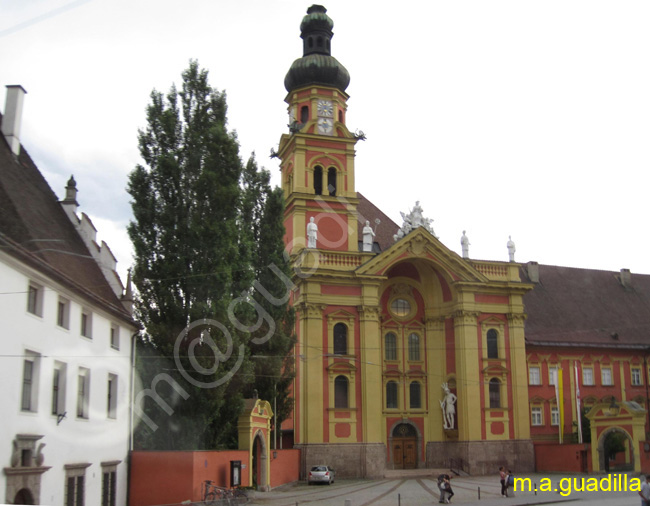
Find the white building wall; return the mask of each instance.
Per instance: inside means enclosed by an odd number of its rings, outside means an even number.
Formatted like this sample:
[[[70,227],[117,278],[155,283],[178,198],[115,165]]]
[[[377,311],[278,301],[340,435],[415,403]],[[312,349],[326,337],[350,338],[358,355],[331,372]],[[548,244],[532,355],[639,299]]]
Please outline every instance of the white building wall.
[[[0,251],[0,303],[1,341],[0,366],[2,410],[0,417],[0,468],[11,468],[13,442],[17,435],[43,435],[35,444],[45,443],[43,466],[51,466],[41,477],[40,504],[65,505],[66,465],[90,463],[85,472],[85,505],[102,505],[102,462],[120,461],[116,469],[116,505],[126,505],[127,489],[127,459],[130,439],[131,339],[135,329],[124,324],[93,304]],[[40,356],[33,384],[36,394],[36,402],[31,413],[21,410],[24,358],[30,351]],[[65,406],[61,409],[67,414],[60,420],[52,411],[54,367],[65,363]],[[83,419],[77,416],[78,373],[80,368],[87,368],[90,375],[88,417]],[[42,316],[36,316],[27,311],[28,289],[31,280],[43,287]],[[108,416],[108,374],[117,376],[118,381],[115,419]],[[69,301],[69,329],[57,326],[57,310],[60,296]],[[81,308],[91,309],[92,338],[81,336]],[[13,502],[13,497],[7,497],[7,472],[0,472],[0,502]],[[119,350],[110,346],[111,324],[119,327]]]

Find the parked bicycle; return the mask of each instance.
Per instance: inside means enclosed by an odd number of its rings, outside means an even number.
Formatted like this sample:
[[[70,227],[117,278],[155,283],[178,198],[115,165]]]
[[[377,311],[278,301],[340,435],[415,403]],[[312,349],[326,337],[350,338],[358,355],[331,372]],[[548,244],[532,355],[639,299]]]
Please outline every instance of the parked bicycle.
[[[243,505],[248,502],[248,496],[244,490],[236,488],[230,489],[218,486],[211,480],[204,480],[203,499],[204,503],[208,506],[232,506]]]

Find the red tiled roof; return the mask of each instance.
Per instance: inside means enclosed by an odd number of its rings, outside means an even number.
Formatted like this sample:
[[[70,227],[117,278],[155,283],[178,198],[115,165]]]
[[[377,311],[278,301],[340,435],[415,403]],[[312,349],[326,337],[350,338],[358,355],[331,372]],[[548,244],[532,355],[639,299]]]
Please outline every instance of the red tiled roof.
[[[376,229],[375,242],[379,245],[381,252],[387,249],[395,243],[393,236],[399,231],[399,226],[396,224],[376,206],[364,196],[360,192],[356,192],[359,199],[358,208],[358,240],[363,241],[362,232],[365,225],[365,221],[369,221],[371,226]],[[380,223],[377,227],[375,224],[375,219],[379,219]]]
[[[525,310],[528,316],[525,325],[526,343],[531,344],[542,344],[609,347],[650,347],[650,276],[631,273],[631,286],[625,288],[620,282],[620,273],[614,272],[543,265],[539,265],[539,280],[534,289],[524,296]],[[522,266],[522,281],[529,281],[526,266]]]
[[[16,158],[11,151],[4,137],[0,134],[0,248],[7,253],[17,257],[79,293],[93,299],[115,315],[131,323],[132,319],[115,294],[75,228],[60,205],[57,197],[43,177],[25,149],[21,148],[20,155]]]

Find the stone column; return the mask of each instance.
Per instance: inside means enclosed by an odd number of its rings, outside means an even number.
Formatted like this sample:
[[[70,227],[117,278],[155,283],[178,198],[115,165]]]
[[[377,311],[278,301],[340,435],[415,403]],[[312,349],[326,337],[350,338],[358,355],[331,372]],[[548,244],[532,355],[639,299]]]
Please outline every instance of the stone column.
[[[439,404],[443,394],[441,385],[446,379],[449,373],[447,369],[447,354],[445,334],[445,316],[425,316],[426,334],[426,360],[428,365],[427,378],[428,405],[430,406],[429,423],[425,424],[425,431],[423,435],[426,441],[437,440],[444,440],[443,433],[443,414]]]

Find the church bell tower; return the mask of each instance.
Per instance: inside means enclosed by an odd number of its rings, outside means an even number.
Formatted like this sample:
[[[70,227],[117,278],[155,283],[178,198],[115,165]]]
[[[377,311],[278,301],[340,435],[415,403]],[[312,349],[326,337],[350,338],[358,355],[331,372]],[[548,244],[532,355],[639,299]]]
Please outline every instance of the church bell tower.
[[[286,231],[285,242],[290,253],[295,253],[308,246],[306,229],[310,221],[318,227],[315,249],[355,252],[359,251],[356,212],[358,201],[355,188],[354,167],[355,145],[358,139],[346,128],[347,96],[345,91],[350,81],[349,72],[331,54],[331,47],[333,22],[322,5],[312,5],[303,19],[300,28],[303,41],[303,56],[293,62],[283,82],[288,93],[285,99],[288,105],[289,121],[289,133],[283,134],[280,141],[278,155],[281,160],[282,185],[286,198],[285,224]]]

